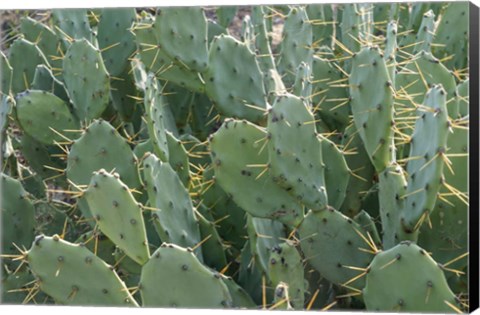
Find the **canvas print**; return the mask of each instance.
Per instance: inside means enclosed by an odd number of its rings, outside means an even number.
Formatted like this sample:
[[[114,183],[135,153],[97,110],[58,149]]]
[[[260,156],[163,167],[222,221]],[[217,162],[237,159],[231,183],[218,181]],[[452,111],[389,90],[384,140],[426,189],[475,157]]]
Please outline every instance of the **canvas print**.
[[[461,313],[469,311],[469,180],[469,2],[375,3],[131,8],[95,8],[1,11],[0,61],[1,65],[0,105],[1,149],[1,304],[10,304],[217,309]]]

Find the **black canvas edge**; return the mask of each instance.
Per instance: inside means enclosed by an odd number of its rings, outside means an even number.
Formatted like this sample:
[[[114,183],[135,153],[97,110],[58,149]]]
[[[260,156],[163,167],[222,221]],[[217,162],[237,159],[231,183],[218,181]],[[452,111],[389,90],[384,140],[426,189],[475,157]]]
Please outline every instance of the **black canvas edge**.
[[[479,38],[479,7],[470,1],[469,16],[470,29],[469,34],[469,58],[470,62],[469,66],[470,86],[469,92],[470,118],[469,141],[470,145],[469,152],[469,199],[470,210],[469,217],[469,311],[472,312],[479,308],[479,228],[480,224],[479,217],[479,118]]]

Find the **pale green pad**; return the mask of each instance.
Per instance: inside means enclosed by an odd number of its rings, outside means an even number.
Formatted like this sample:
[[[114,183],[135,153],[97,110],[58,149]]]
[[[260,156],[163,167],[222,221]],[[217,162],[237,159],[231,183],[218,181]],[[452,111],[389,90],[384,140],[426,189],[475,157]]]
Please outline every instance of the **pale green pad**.
[[[77,120],[72,114],[66,103],[61,99],[49,92],[36,90],[30,90],[17,95],[16,113],[19,122],[23,130],[29,135],[39,142],[49,145],[65,141],[65,138],[58,134],[69,135],[64,130],[79,130],[79,124]]]
[[[357,54],[352,57],[352,71],[349,78],[351,105],[354,121],[357,129],[373,164],[379,173],[392,161],[394,154],[391,146],[393,137],[393,131],[392,127],[393,117],[393,105],[394,99],[391,84],[385,61],[379,49],[372,47],[365,47]]]
[[[30,88],[30,85],[34,77],[36,67],[40,64],[48,64],[48,63],[44,55],[36,45],[22,38],[19,38],[13,42],[9,49],[9,63],[12,69],[13,69],[11,79],[11,91],[15,94],[21,92]]]
[[[265,130],[246,121],[226,120],[218,131],[209,138],[210,146],[216,181],[226,193],[231,195],[236,204],[255,217],[277,219],[284,223],[295,226],[303,219],[303,208],[273,180],[271,173],[267,170],[262,176],[258,177],[263,170],[259,165],[266,165],[268,161],[268,153],[266,149],[260,151],[266,140],[267,134]]]
[[[373,260],[366,277],[366,284],[363,290],[363,295],[367,310],[372,311],[416,312],[455,313],[454,309],[448,306],[447,302],[458,308],[454,295],[448,286],[444,273],[438,264],[431,258],[427,252],[413,243],[404,242],[389,250],[378,253]]]
[[[13,243],[20,247],[29,247],[34,238],[35,218],[35,212],[33,204],[29,198],[29,194],[23,187],[20,181],[1,173],[1,196],[2,203],[0,212],[2,220],[1,232],[2,240],[1,244],[2,254],[19,254]]]
[[[87,189],[84,194],[93,215],[101,231],[108,237],[133,260],[142,265],[147,262],[150,256],[145,227],[142,214],[142,208],[136,201],[129,189],[118,177],[118,174],[109,174],[103,169],[94,173]]]
[[[180,246],[194,248],[201,240],[199,224],[195,218],[193,205],[188,191],[182,183],[179,177],[169,164],[160,161],[155,155],[151,154],[146,156],[143,163],[144,167],[144,180],[148,193],[149,200],[152,211],[152,217],[157,231],[162,241],[176,244]],[[201,261],[202,259],[202,252],[199,246],[195,251]]]
[[[443,183],[443,178],[444,160],[441,155],[446,154],[447,137],[450,131],[448,117],[446,102],[446,92],[441,85],[434,85],[425,96],[423,107],[417,110],[417,115],[421,117],[416,121],[414,132],[410,141],[410,155],[406,170],[409,175],[408,182],[408,186],[405,197],[405,208],[401,215],[402,226],[406,232],[411,232],[419,228],[418,222],[421,220],[423,215],[432,212],[436,201],[438,192]]]
[[[263,120],[266,107],[266,95],[263,80],[263,76],[261,72],[255,56],[246,45],[227,35],[221,35],[214,39],[209,51],[209,67],[205,74],[206,93],[212,100],[219,111],[223,114],[227,116],[245,119],[254,122]]]
[[[142,305],[146,307],[169,307],[192,308],[225,308],[232,305],[232,300],[227,287],[222,281],[220,275],[217,275],[201,264],[192,251],[170,244],[164,243],[152,256],[146,265],[143,267],[139,286],[142,299]]]
[[[61,240],[57,234],[52,237],[46,237],[42,235],[37,237],[28,253],[27,261],[33,273],[39,281],[40,289],[61,304],[68,305],[113,306],[138,306],[126,287],[114,270],[107,264],[83,246]]]
[[[125,139],[119,135],[117,131],[107,122],[102,120],[97,120],[85,129],[81,137],[74,142],[70,149],[67,164],[67,177],[74,183],[78,185],[88,185],[93,172],[103,168],[109,172],[113,170],[120,175],[120,179],[130,188],[137,188],[140,184],[137,169],[137,160],[129,145]]]
[[[89,120],[97,118],[103,113],[109,104],[110,92],[110,80],[109,75],[105,67],[100,51],[85,39],[81,39],[72,43],[69,47],[63,60],[63,74],[65,85],[68,91],[77,115],[80,120]]]
[[[370,263],[373,257],[372,250],[366,242],[367,234],[356,222],[333,209],[315,212],[311,211],[306,215],[305,219],[298,229],[299,234],[301,241],[301,247],[305,255],[305,259],[328,280],[339,285],[348,283],[347,285],[358,289],[362,288],[364,284],[364,278],[361,277],[354,281],[348,282],[361,273],[361,272],[348,267],[366,268]]]
[[[322,146],[316,134],[315,118],[302,99],[296,96],[287,94],[278,97],[272,109],[269,109],[267,130],[269,138],[268,145],[269,163],[272,174],[279,185],[283,187],[295,198],[309,208],[320,210],[325,208],[328,203],[324,175],[325,167],[322,160]]]
[[[295,309],[302,310],[304,309],[305,295],[304,268],[302,259],[299,253],[295,247],[287,242],[281,244],[277,247],[273,248],[270,254],[268,270],[268,274],[273,286],[276,286],[283,282],[287,284],[289,289],[289,300],[291,304]]]
[[[159,46],[169,57],[180,65],[189,69],[201,72],[206,70],[208,63],[207,21],[202,7],[172,7],[170,8],[159,8],[154,27],[156,31],[156,36]]]

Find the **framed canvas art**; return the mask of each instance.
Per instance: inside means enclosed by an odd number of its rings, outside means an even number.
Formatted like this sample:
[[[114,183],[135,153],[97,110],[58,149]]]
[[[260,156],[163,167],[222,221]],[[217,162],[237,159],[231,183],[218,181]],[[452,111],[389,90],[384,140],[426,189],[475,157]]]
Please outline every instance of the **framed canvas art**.
[[[121,309],[147,308],[182,309],[333,311],[352,312],[468,313],[478,308],[478,230],[478,103],[478,6],[469,2],[363,2],[339,3],[249,4],[121,7],[29,8],[0,10],[0,137],[1,141],[0,218],[1,307],[26,305],[111,307]]]

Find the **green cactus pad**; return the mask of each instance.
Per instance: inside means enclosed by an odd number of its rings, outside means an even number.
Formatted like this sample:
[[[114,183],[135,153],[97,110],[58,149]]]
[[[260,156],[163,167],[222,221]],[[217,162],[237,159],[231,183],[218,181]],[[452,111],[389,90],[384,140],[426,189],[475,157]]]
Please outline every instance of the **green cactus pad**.
[[[296,309],[292,306],[292,300],[290,294],[290,288],[287,283],[281,282],[275,287],[274,293],[274,297],[271,309],[276,310],[292,310]]]
[[[325,122],[331,130],[343,131],[349,123],[350,108],[348,99],[349,97],[347,89],[341,85],[341,80],[345,78],[341,71],[336,68],[334,63],[322,58],[314,56],[312,66],[312,72],[313,76],[312,83],[312,107],[316,110],[315,114]]]
[[[142,265],[139,264],[133,260],[119,248],[117,246],[113,252],[114,259],[116,264],[118,264],[118,269],[122,271],[122,276],[126,274],[126,275],[131,276],[129,275],[134,275],[139,277],[141,273]],[[134,284],[138,284],[138,280],[137,282]],[[109,254],[112,255],[112,252]]]
[[[221,220],[217,229],[217,230],[221,237],[233,247],[240,251],[247,239],[247,231],[245,230],[246,220],[246,214],[244,210],[236,205],[231,196],[227,195],[219,185],[215,181],[208,182],[213,179],[214,173],[213,169],[208,169],[203,173],[204,185],[201,194],[201,199],[203,200],[203,204],[207,207],[215,220]]]
[[[194,248],[201,240],[199,224],[195,218],[193,205],[188,191],[182,183],[178,175],[168,163],[164,163],[158,159],[155,155],[151,154],[144,159],[144,181],[147,188],[150,204],[152,211],[152,217],[156,228],[162,241],[176,244],[180,246]],[[194,251],[202,261],[201,249],[200,247]]]
[[[70,99],[63,83],[56,78],[50,69],[46,66],[42,64],[37,66],[31,87],[32,90],[40,90],[52,93],[53,94],[64,101],[67,105],[69,109],[71,107]]]
[[[340,24],[341,32],[341,41],[344,46],[352,53],[357,53],[360,49],[360,45],[359,41],[360,37],[360,26],[362,23],[362,18],[358,9],[359,4],[352,3],[344,5],[342,15],[342,20]]]
[[[397,40],[398,26],[395,21],[390,21],[387,25],[387,29],[385,39],[384,57],[389,75],[390,80],[395,86],[395,79],[397,48],[398,50]]]
[[[350,175],[350,171],[342,151],[331,141],[320,135],[318,136],[322,147],[322,157],[325,168],[324,170],[325,174],[325,185],[330,207],[331,206],[336,209],[339,209],[345,200],[348,184],[351,179]]]
[[[468,166],[468,155],[469,151],[468,136],[469,131],[463,127],[452,127],[453,132],[448,135],[447,146],[447,153],[451,162],[451,170],[444,167],[444,181],[455,189],[461,193],[461,195],[448,196],[452,191],[444,186],[440,188],[439,194],[445,194],[446,197],[441,198],[437,198],[434,210],[429,217],[433,228],[426,224],[420,230],[418,242],[422,247],[429,251],[434,259],[442,263],[446,263],[468,252],[468,215],[469,211]],[[449,266],[449,268],[460,270],[466,265],[467,259],[465,258]]]
[[[16,111],[18,120],[22,128],[25,132],[36,140],[45,144],[50,145],[66,140],[61,136],[57,133],[65,134],[65,130],[75,130],[79,129],[79,123],[71,113],[66,103],[61,99],[49,92],[36,90],[32,90],[17,95]]]
[[[102,50],[102,56],[107,70],[110,75],[114,77],[120,77],[125,70],[136,48],[135,39],[135,35],[129,30],[136,19],[136,13],[134,8],[108,8],[106,9],[101,9],[101,14],[97,32],[98,44],[99,49]]]
[[[273,248],[270,254],[268,269],[268,274],[273,286],[276,286],[283,282],[287,284],[289,289],[289,300],[293,308],[300,310],[304,309],[305,295],[304,268],[301,256],[295,247],[287,242],[281,244],[277,247]]]
[[[346,154],[345,158],[352,175],[347,187],[346,197],[340,209],[342,213],[352,217],[362,209],[362,192],[367,191],[373,186],[374,182],[373,181],[375,170],[365,149],[365,147],[358,132],[354,124],[353,124],[346,128],[343,137],[342,145],[343,145],[342,152],[353,152],[353,154]]]
[[[303,218],[303,208],[274,181],[269,170],[265,171],[268,161],[268,149],[261,150],[262,146],[267,139],[267,133],[262,129],[246,121],[226,120],[218,131],[209,138],[210,146],[215,175],[215,180],[226,193],[231,195],[235,203],[247,212],[256,217],[264,218],[277,219],[284,223],[296,226]],[[259,177],[263,170],[263,175]]]
[[[444,160],[441,155],[446,154],[447,139],[450,128],[449,127],[446,99],[447,95],[446,91],[439,85],[434,85],[425,96],[423,107],[417,112],[420,117],[416,123],[414,132],[410,141],[410,154],[408,163],[406,167],[406,171],[409,175],[408,182],[408,187],[405,195],[400,197],[405,200],[405,208],[400,219],[403,227],[407,233],[412,232],[418,229],[420,224],[427,214],[433,211],[438,192],[443,182],[443,176]]]
[[[442,15],[436,31],[435,43],[441,44],[433,49],[435,55],[441,59],[445,57],[454,56],[449,60],[445,61],[445,64],[448,68],[463,69],[468,66],[468,62],[469,22],[469,12],[470,10],[468,2],[450,2],[448,5]]]
[[[38,175],[42,178],[46,179],[59,174],[51,168],[62,169],[65,167],[65,163],[56,157],[53,157],[52,154],[60,154],[61,150],[56,148],[57,147],[48,146],[42,143],[37,141],[33,138],[28,135],[29,134],[24,134],[21,139],[19,148],[22,152],[23,157],[27,160],[29,167]]]
[[[44,200],[39,200],[34,205],[35,209],[36,225],[35,229],[37,234],[51,235],[58,234],[63,234],[65,238],[70,239],[76,238],[79,232],[75,230],[75,223],[73,219],[68,216],[68,209],[65,205],[57,204]]]
[[[182,182],[185,187],[188,187],[190,182],[190,171],[188,153],[180,140],[179,140],[171,133],[167,131],[166,134],[169,155],[169,159],[168,161],[172,168],[178,175]]]
[[[1,145],[3,146],[3,142],[4,136],[3,134],[8,125],[8,118],[11,111],[14,105],[15,105],[13,99],[6,95],[2,95],[1,97],[0,95],[0,136],[2,139],[2,141]]]
[[[111,98],[112,104],[122,120],[126,122],[131,122],[134,124],[141,119],[143,112],[142,106],[140,106],[138,99],[141,99],[142,95],[135,85],[135,81],[129,64],[127,65],[123,73],[120,74],[118,78],[112,78],[110,82],[111,88]]]
[[[85,39],[91,42],[93,38],[93,33],[89,23],[87,13],[87,9],[52,9],[52,14],[54,26],[54,30],[63,41],[65,49],[71,45],[72,40]]]
[[[1,53],[0,51],[0,80],[1,78],[0,85],[0,93],[3,97],[3,95],[8,95],[10,92],[11,85],[12,75],[13,70],[7,58],[2,51]]]
[[[423,14],[422,22],[419,29],[415,39],[416,45],[414,46],[413,53],[416,54],[421,51],[431,52],[431,45],[435,35],[435,15],[432,10],[430,10]]]
[[[11,86],[11,92],[15,94],[29,89],[34,76],[37,65],[42,64],[48,65],[48,62],[38,46],[22,38],[19,38],[13,42],[9,49],[9,63],[12,69]]]
[[[203,216],[197,212],[196,217],[199,223],[200,233],[201,238],[203,242],[201,246],[202,248],[203,258],[205,265],[218,271],[220,271],[227,266],[228,263],[225,254],[225,252],[222,241],[218,233],[214,223],[208,220]]]
[[[27,16],[22,18],[20,26],[21,31],[24,35],[26,40],[36,44],[40,49],[44,55],[49,64],[58,71],[62,66],[62,62],[60,58],[55,58],[62,56],[61,41],[57,34],[46,25],[38,21]]]
[[[161,94],[161,87],[157,79],[150,73],[146,82],[145,88],[144,103],[148,130],[155,154],[163,161],[168,161],[169,157],[168,145],[164,118],[165,112],[165,103],[162,95]]]
[[[262,297],[263,299],[262,281],[262,277],[265,277],[262,271],[257,267],[257,263],[251,251],[251,246],[248,239],[241,251],[240,256],[240,262],[238,278],[238,284],[247,292],[257,305],[263,304]],[[266,292],[267,298],[272,296],[271,291],[266,286]]]
[[[281,244],[282,240],[286,238],[286,234],[284,226],[279,222],[274,220],[251,217],[253,216],[247,214],[247,225],[246,225],[251,252],[254,257],[256,266],[261,272],[267,274],[269,267],[269,258],[273,249],[277,247]]]
[[[208,42],[210,46],[210,44],[216,36],[227,33],[227,30],[223,26],[219,24],[215,21],[210,19],[207,19],[207,23],[208,23],[207,27],[208,27],[207,33],[208,37]]]
[[[77,244],[73,244],[63,240],[57,235],[47,237],[38,235],[27,254],[27,261],[32,271],[38,280],[41,290],[63,305],[115,306],[138,306],[126,287],[113,269],[102,260],[96,256],[85,247]]]
[[[146,307],[170,307],[193,308],[226,308],[232,306],[232,300],[227,287],[222,281],[220,276],[211,271],[204,266],[191,251],[172,244],[168,244],[164,243],[152,256],[147,264],[143,267],[139,286],[143,304]]]
[[[376,246],[382,247],[382,242],[376,226],[375,220],[367,211],[363,210],[362,210],[353,218],[355,222],[357,222],[362,228],[364,230],[369,233],[373,241]]]
[[[439,6],[443,5],[441,2],[435,3],[424,2],[424,3],[419,2],[417,3],[413,3],[410,7],[405,3],[405,9],[401,8],[399,13],[401,17],[405,17],[405,19],[401,20],[400,23],[408,32],[402,32],[403,34],[399,39],[399,48],[406,53],[411,54],[415,45],[417,41],[416,39],[417,35],[421,30],[420,28],[422,23],[424,14],[430,10],[432,10],[433,15],[438,15],[439,11]]]
[[[277,71],[273,69],[269,69],[264,75],[265,79],[264,79],[266,91],[267,91],[268,102],[274,103],[276,98],[281,95],[282,95],[288,92],[284,84],[280,75]]]
[[[290,94],[278,97],[268,115],[268,124],[267,129],[269,138],[268,142],[269,164],[272,174],[279,185],[287,189],[290,194],[307,207],[322,210],[328,205],[324,175],[325,167],[322,160],[322,146],[316,134],[315,118],[302,99]]]
[[[74,183],[78,185],[88,185],[93,172],[97,171],[102,168],[108,171],[114,170],[120,175],[120,179],[130,188],[136,188],[140,186],[139,178],[137,170],[137,160],[126,140],[107,122],[102,120],[97,120],[84,130],[82,135],[79,139],[75,140],[70,150],[67,163],[67,177]]]
[[[141,60],[147,69],[154,73],[158,77],[164,80],[169,81],[195,92],[204,92],[204,84],[198,75],[198,74],[183,67],[176,65],[172,59],[165,54],[162,50],[158,48],[158,42],[156,36],[156,31],[154,27],[155,19],[151,16],[145,16],[142,20],[136,23],[132,29],[136,36],[136,40],[139,54]]]
[[[207,68],[208,62],[207,21],[202,7],[173,7],[171,8],[158,8],[154,29],[159,46],[172,60],[189,69],[201,72]]]
[[[389,3],[375,3],[373,9],[374,22],[385,22],[389,20],[389,18],[392,5]]]
[[[184,130],[187,126],[187,120],[191,114],[191,109],[197,94],[191,92],[177,85],[166,83],[163,88],[163,97],[166,102],[172,106],[170,106],[174,119],[175,119],[175,123],[179,130]],[[204,127],[204,125],[201,126]]]
[[[77,115],[81,121],[94,119],[100,117],[107,107],[109,102],[110,88],[110,84],[109,75],[105,67],[100,51],[95,48],[91,43],[84,39],[80,39],[72,43],[68,49],[64,58],[63,65],[63,74],[65,85],[71,98]]]
[[[313,58],[312,35],[312,24],[309,20],[307,13],[304,7],[292,7],[290,12],[285,18],[285,22],[282,37],[282,41],[279,48],[280,52],[277,64],[278,71],[282,76],[287,87],[292,86],[298,66],[303,62],[305,62],[311,70]]]
[[[149,152],[153,152],[153,147],[151,141],[151,139],[149,139],[142,142],[137,143],[134,149],[134,153],[137,158],[137,159],[141,160],[144,156],[145,154]]]
[[[448,285],[444,273],[440,267],[429,255],[425,250],[413,243],[404,242],[387,251],[378,253],[373,260],[366,277],[366,284],[362,294],[368,311],[420,312],[454,313],[458,307],[455,297]],[[455,307],[453,309],[449,304]]]
[[[305,62],[301,62],[297,68],[295,80],[294,84],[292,88],[292,94],[293,94],[306,100],[310,106],[311,101],[310,98],[312,94],[312,71],[309,65]]]
[[[357,54],[352,59],[352,71],[349,78],[351,102],[351,106],[355,124],[362,140],[373,164],[379,173],[392,161],[394,153],[391,146],[393,139],[393,132],[392,128],[393,116],[393,89],[390,82],[386,64],[379,49],[374,47],[365,47]]]
[[[114,255],[116,249],[116,245],[106,236],[102,233],[96,230],[93,230],[88,232],[84,233],[78,237],[75,243],[78,244],[82,244],[89,250],[106,263],[111,265],[115,265],[116,261]],[[45,235],[50,235],[49,233]]]
[[[272,31],[272,19],[269,19],[267,14],[268,10],[265,6],[252,6],[252,17],[253,25],[255,33],[255,44],[257,51],[257,56],[262,56],[258,60],[260,68],[264,73],[268,72],[270,70],[276,71],[276,67],[273,53],[272,53],[270,32]]]
[[[210,157],[208,151],[207,143],[201,141],[190,134],[182,134],[179,139],[187,155],[188,159],[191,164],[189,165],[190,171],[198,174],[199,170],[193,166],[205,168],[210,162]],[[205,172],[202,173],[205,174]]]
[[[361,277],[357,279],[354,279],[362,273],[355,268],[366,268],[370,263],[373,257],[372,248],[365,242],[368,238],[367,233],[362,227],[352,220],[332,208],[317,212],[309,211],[298,230],[301,241],[301,248],[305,255],[305,259],[328,280],[336,284],[355,288],[359,289],[363,287],[365,279]],[[333,251],[336,255],[330,255]]]
[[[2,254],[19,254],[15,246],[28,248],[34,238],[35,218],[34,207],[31,198],[28,193],[23,187],[21,182],[5,174],[1,173],[1,194],[2,206],[1,210],[2,234],[2,243],[1,241]]]
[[[395,102],[398,102],[399,106],[396,105],[397,116],[404,117],[414,114],[415,110],[407,110],[417,108],[423,101],[424,95],[432,85],[437,84],[442,85],[447,94],[446,98],[448,103],[447,107],[449,116],[454,119],[458,118],[458,107],[456,101],[450,101],[455,95],[456,88],[455,77],[452,72],[447,69],[442,63],[431,54],[427,52],[421,51],[407,62],[404,66],[398,68],[395,82],[397,94],[400,98]],[[401,128],[404,133],[411,134],[410,128]]]
[[[468,79],[458,84],[457,88],[458,108],[460,117],[464,117],[468,115],[469,113],[469,90],[470,92],[469,83],[469,79]]]
[[[241,38],[240,36],[241,41],[245,43],[250,50],[250,51],[254,53],[256,52],[255,41],[255,30],[250,15],[248,15],[243,18],[242,23]]]
[[[127,186],[119,179],[117,174],[109,174],[103,169],[94,173],[87,189],[84,194],[92,213],[101,231],[108,237],[133,260],[142,265],[148,261],[150,255],[142,213],[142,209],[137,202]]]
[[[26,191],[33,197],[39,199],[46,197],[46,192],[47,186],[41,177],[33,172],[29,168],[21,167],[18,171],[18,178],[21,182]],[[19,167],[19,164],[16,165]]]
[[[266,95],[263,83],[263,77],[254,54],[250,51],[246,45],[227,35],[221,35],[215,38],[210,48],[209,57],[209,67],[205,73],[206,93],[212,100],[216,106],[219,112],[227,116],[240,118],[255,122],[263,120],[264,114],[267,106],[266,101]]]
[[[331,46],[332,40],[331,36],[335,31],[336,25],[334,22],[334,18],[332,6],[331,4],[311,4],[306,6],[306,12],[310,21],[312,25],[312,45],[315,47],[319,47],[323,45]]]
[[[215,11],[216,14],[218,19],[218,23],[222,26],[226,28],[228,28],[230,24],[233,20],[237,12],[237,6],[229,6],[223,5],[218,7]]]
[[[404,174],[404,170],[396,163],[391,163],[383,172],[379,173],[378,178],[379,183],[378,190],[379,209],[383,232],[383,249],[389,249],[396,245],[401,240],[407,238],[405,234],[399,226],[400,220],[400,213],[405,205],[405,200],[399,197],[404,196],[407,188],[407,181]]]
[[[25,267],[20,270],[15,272],[7,273],[3,270],[2,275],[0,294],[0,298],[3,305],[13,304],[17,305],[24,304],[24,302],[30,294],[26,291],[22,290],[29,286],[28,284],[34,281],[34,277]]]
[[[234,308],[247,309],[253,309],[257,307],[255,303],[247,292],[239,285],[235,282],[233,278],[224,276],[222,275],[223,282],[227,287],[232,298],[232,303]]]

